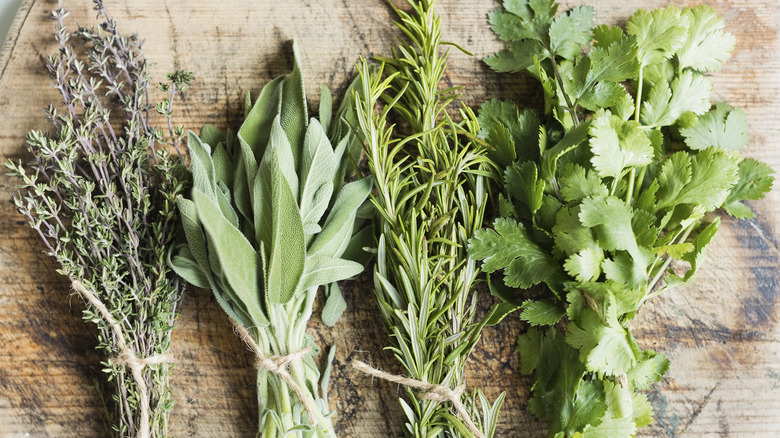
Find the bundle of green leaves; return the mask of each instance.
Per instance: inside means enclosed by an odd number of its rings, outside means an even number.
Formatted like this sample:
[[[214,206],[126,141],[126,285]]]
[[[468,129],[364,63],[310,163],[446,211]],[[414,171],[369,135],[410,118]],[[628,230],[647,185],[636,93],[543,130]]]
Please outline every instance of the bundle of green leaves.
[[[482,226],[487,202],[487,186],[499,179],[495,166],[476,137],[477,127],[474,115],[465,107],[461,109],[462,122],[454,122],[446,110],[457,96],[457,90],[439,88],[447,64],[447,53],[440,53],[440,19],[435,12],[435,1],[410,2],[410,12],[395,9],[400,19],[397,24],[410,42],[398,47],[390,58],[376,58],[382,65],[372,69],[364,59],[358,66],[363,86],[362,94],[355,93],[358,127],[365,144],[368,164],[376,189],[371,199],[377,211],[377,258],[374,270],[374,290],[391,342],[390,348],[410,378],[419,382],[454,389],[465,385],[464,371],[467,359],[479,338],[486,320],[476,319],[477,296],[474,285],[480,271],[466,251],[467,240]],[[433,399],[407,386],[408,399],[399,399],[407,418],[406,433],[414,437],[444,437],[493,436],[503,394],[491,405],[479,389],[455,395],[457,401]],[[391,116],[402,122],[398,126],[389,123]],[[453,404],[461,415],[452,415]]]
[[[63,100],[62,109],[50,105],[45,112],[53,128],[52,133],[29,132],[27,142],[32,161],[27,164],[9,162],[5,165],[22,180],[22,193],[13,200],[60,266],[59,273],[71,279],[73,288],[87,303],[82,317],[98,327],[98,347],[108,358],[101,364],[113,393],[106,402],[113,437],[167,437],[169,412],[174,404],[168,381],[172,362],[168,354],[172,331],[185,286],[166,266],[166,254],[179,228],[174,199],[182,191],[184,170],[177,153],[182,129],[171,125],[173,97],[185,89],[193,76],[185,71],[168,75],[171,82],[160,86],[168,96],[155,106],[168,122],[169,137],[152,125],[147,63],[137,36],[123,37],[99,0],[92,1],[101,21],[100,28],[80,28],[72,35],[63,23],[68,14],[61,1],[51,15],[56,23],[55,40],[60,44],[57,54],[46,57],[46,66]]]
[[[355,143],[342,114],[351,114],[347,106],[340,109],[333,124],[330,93],[324,87],[318,119],[309,119],[302,75],[296,54],[294,69],[289,76],[277,78],[265,85],[252,107],[247,96],[246,117],[236,136],[211,126],[204,127],[200,136],[190,133],[188,142],[193,180],[192,194],[177,199],[187,241],[169,261],[175,271],[194,285],[212,290],[219,303],[232,320],[247,330],[261,357],[288,357],[280,363],[302,392],[298,393],[274,370],[258,364],[259,437],[334,437],[327,400],[327,367],[321,372],[314,360],[318,350],[306,329],[318,287],[359,275],[363,268],[361,264],[341,257],[360,251],[364,245],[360,238],[371,233],[357,233],[356,215],[373,186],[370,178],[343,184]],[[343,308],[337,286],[331,285],[325,320],[332,320]],[[305,408],[313,403],[318,408],[309,414]],[[335,352],[331,349],[328,366]]]
[[[550,0],[505,0],[504,9],[490,13],[490,21],[499,37],[510,43],[508,48],[484,60],[498,72],[516,72],[527,69],[541,83],[545,98],[543,116],[498,99],[484,104],[479,112],[480,136],[493,146],[491,156],[506,167],[500,215],[491,228],[476,232],[468,247],[471,254],[482,261],[485,272],[504,271],[491,277],[492,291],[511,300],[513,288],[527,288],[543,282],[553,294],[548,298],[523,302],[521,317],[533,327],[517,340],[523,372],[536,375],[528,410],[547,422],[552,437],[596,436],[627,437],[652,421],[652,409],[642,391],[661,379],[670,364],[663,355],[640,347],[628,327],[643,303],[667,289],[689,282],[703,260],[704,251],[718,229],[719,220],[710,213],[721,207],[737,218],[753,217],[752,211],[741,201],[762,199],[773,183],[772,170],[764,163],[742,157],[739,151],[748,141],[745,113],[724,103],[711,104],[712,83],[704,74],[719,69],[734,46],[734,37],[723,30],[723,23],[708,6],[680,9],[675,7],[634,13],[623,28],[604,25],[593,27],[593,9],[582,5],[556,17],[557,5]]]

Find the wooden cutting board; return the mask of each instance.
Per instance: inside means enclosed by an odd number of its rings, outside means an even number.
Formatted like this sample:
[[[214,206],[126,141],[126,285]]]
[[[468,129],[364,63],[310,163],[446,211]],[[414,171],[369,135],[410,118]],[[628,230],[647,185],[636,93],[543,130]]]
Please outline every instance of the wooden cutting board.
[[[657,413],[654,425],[641,431],[642,436],[780,436],[780,353],[777,232],[780,226],[780,189],[752,205],[759,217],[742,223],[726,218],[695,283],[671,292],[645,305],[633,328],[640,343],[669,355],[673,363],[667,377],[648,393]],[[300,45],[307,90],[313,107],[322,83],[341,93],[354,74],[353,66],[358,56],[386,55],[398,36],[390,10],[381,0],[232,0],[107,0],[107,6],[124,33],[137,31],[146,39],[145,54],[153,62],[152,77],[158,81],[165,72],[186,67],[198,76],[175,119],[194,131],[206,123],[235,128],[241,121],[243,96],[247,89],[255,94],[271,78],[288,72],[291,65],[287,41],[295,38]],[[55,273],[55,265],[43,252],[43,246],[10,203],[16,180],[0,174],[0,370],[0,437],[103,437],[100,398],[90,386],[101,375],[93,328],[81,322],[81,300],[68,298],[68,283]],[[173,351],[177,361],[172,380],[176,401],[171,421],[173,436],[254,437],[257,420],[252,357],[232,332],[227,319],[208,291],[193,290],[185,299],[174,337]],[[314,318],[310,329],[320,345],[337,345],[330,398],[339,435],[347,438],[400,436],[403,415],[397,401],[399,387],[358,375],[347,365],[353,357],[397,373],[400,368],[383,348],[387,343],[369,284],[365,279],[344,286],[349,309],[333,330]],[[778,44],[779,15],[776,0],[705,0],[726,20],[727,30],[737,35],[737,48],[724,70],[713,75],[716,101],[726,100],[746,110],[751,127],[748,154],[780,170],[780,52]],[[52,22],[45,17],[56,1],[28,0],[21,8],[0,56],[0,160],[25,159],[24,136],[30,129],[48,129],[41,108],[60,99],[42,68],[41,58],[55,50]],[[491,97],[513,98],[523,107],[538,96],[537,85],[521,75],[496,75],[479,60],[501,47],[486,24],[486,13],[499,5],[492,0],[442,0],[439,6],[445,39],[465,46],[474,58],[453,50],[447,84],[465,86],[463,101],[474,106]],[[524,327],[512,316],[496,328],[487,328],[468,366],[468,385],[481,387],[491,399],[507,390],[497,437],[542,437],[545,426],[524,411],[530,380],[520,376],[513,342]],[[662,0],[596,0],[596,22],[621,23],[638,7],[655,8],[670,3]],[[67,1],[72,13],[68,23],[95,24],[88,0]],[[564,0],[562,9],[581,3]],[[492,301],[486,296],[481,307],[488,308]]]

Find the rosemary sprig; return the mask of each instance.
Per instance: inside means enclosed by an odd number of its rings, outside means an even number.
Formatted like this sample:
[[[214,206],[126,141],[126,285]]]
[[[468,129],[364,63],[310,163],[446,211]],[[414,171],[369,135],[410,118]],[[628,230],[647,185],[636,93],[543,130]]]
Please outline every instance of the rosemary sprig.
[[[123,37],[99,0],[92,1],[101,21],[100,28],[79,28],[75,34],[85,46],[86,61],[81,60],[63,21],[68,14],[61,1],[51,15],[55,23],[59,52],[46,58],[45,64],[64,100],[62,111],[50,105],[45,112],[54,129],[49,135],[35,130],[28,135],[28,150],[33,158],[29,164],[6,162],[12,174],[20,177],[22,193],[13,198],[16,206],[45,243],[48,252],[61,264],[58,272],[70,278],[75,289],[88,303],[82,317],[98,326],[98,347],[109,357],[102,365],[114,389],[112,427],[114,436],[162,437],[167,435],[168,416],[173,404],[168,380],[172,364],[167,356],[171,333],[184,288],[166,266],[166,252],[177,230],[174,200],[183,187],[177,169],[180,161],[167,150],[178,146],[182,130],[170,124],[173,98],[186,88],[193,76],[185,71],[168,75],[170,83],[163,86],[168,96],[158,109],[169,122],[169,138],[151,126],[147,68],[137,36]]]
[[[371,186],[370,178],[343,185],[346,169],[354,142],[341,115],[351,113],[345,108],[336,113],[332,128],[329,92],[324,87],[319,119],[309,119],[302,75],[296,55],[291,75],[275,79],[265,85],[253,106],[247,101],[247,115],[236,137],[207,125],[199,137],[191,133],[188,141],[194,183],[192,193],[177,200],[188,240],[170,261],[175,270],[194,285],[211,288],[221,306],[237,326],[239,334],[256,354],[259,415],[258,436],[269,438],[335,437],[327,397],[328,366],[335,352],[331,349],[327,367],[321,372],[314,359],[319,350],[306,330],[316,294],[321,285],[330,285],[330,299],[338,299],[338,286],[331,283],[358,275],[363,269],[362,264],[344,259],[353,247],[363,248],[356,224],[357,212],[368,196]]]
[[[494,164],[487,156],[483,146],[470,140],[479,129],[473,114],[466,106],[460,109],[461,123],[454,122],[446,110],[458,95],[456,89],[440,90],[439,86],[446,68],[448,52],[441,53],[440,18],[434,13],[435,1],[424,0],[411,3],[411,13],[394,8],[400,19],[397,25],[411,42],[395,49],[391,58],[377,58],[381,65],[374,70],[364,59],[358,65],[363,85],[362,95],[355,94],[359,131],[364,139],[369,168],[375,182],[375,193],[371,199],[378,213],[378,251],[374,272],[375,294],[389,334],[392,350],[411,379],[455,389],[463,385],[466,360],[477,341],[485,321],[475,319],[477,296],[473,287],[480,271],[466,251],[467,240],[482,226],[487,200],[487,187],[497,178]],[[461,399],[468,408],[475,427],[467,427],[469,420],[450,414],[451,405],[416,392],[407,386],[408,400],[400,400],[407,417],[406,429],[409,436],[419,437],[493,435],[503,394],[491,405],[480,390],[462,393]],[[405,129],[389,123],[390,117],[399,117]],[[381,100],[381,112],[374,112]]]

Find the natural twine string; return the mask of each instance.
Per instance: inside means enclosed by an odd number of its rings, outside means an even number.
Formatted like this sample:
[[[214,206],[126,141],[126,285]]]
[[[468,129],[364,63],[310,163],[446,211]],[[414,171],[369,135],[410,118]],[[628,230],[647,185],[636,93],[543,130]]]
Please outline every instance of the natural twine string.
[[[279,376],[296,395],[303,405],[308,415],[311,426],[317,424],[315,413],[318,408],[293,378],[287,369],[290,364],[295,361],[300,360],[311,352],[311,347],[307,347],[298,351],[285,356],[266,356],[261,353],[261,349],[246,329],[245,327],[231,320],[236,330],[242,339],[250,348],[256,356],[256,361],[255,366],[259,369],[264,369]]]
[[[475,425],[464,405],[460,400],[465,388],[465,384],[458,385],[453,390],[446,386],[429,383],[407,377],[391,374],[381,370],[372,367],[362,361],[352,360],[352,366],[363,373],[394,383],[396,383],[420,390],[419,399],[430,400],[440,402],[450,402],[461,417],[470,431],[478,438],[485,438],[485,436]]]
[[[78,280],[72,280],[72,287],[96,308],[111,327],[116,339],[118,354],[111,362],[129,368],[137,386],[141,405],[140,410],[140,422],[137,432],[138,438],[150,438],[150,410],[148,389],[143,374],[143,369],[147,366],[173,362],[170,354],[156,355],[140,359],[133,350],[129,348],[125,340],[124,332],[116,320],[103,303]]]

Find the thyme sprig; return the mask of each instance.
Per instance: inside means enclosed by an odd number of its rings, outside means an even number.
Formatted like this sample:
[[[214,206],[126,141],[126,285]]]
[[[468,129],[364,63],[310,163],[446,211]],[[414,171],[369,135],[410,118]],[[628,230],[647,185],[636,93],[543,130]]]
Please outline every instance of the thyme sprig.
[[[465,383],[464,372],[466,361],[486,321],[476,319],[477,295],[473,287],[480,271],[466,251],[467,240],[482,227],[487,200],[487,187],[497,178],[495,168],[482,145],[472,141],[478,129],[473,113],[466,106],[459,109],[463,122],[454,122],[447,110],[458,95],[457,89],[439,89],[447,64],[448,52],[441,52],[440,18],[435,14],[435,1],[423,0],[411,3],[410,13],[393,7],[400,19],[397,25],[410,41],[394,49],[390,58],[376,58],[381,63],[376,69],[363,59],[358,66],[363,86],[362,94],[355,93],[358,129],[365,143],[369,169],[375,181],[375,191],[371,199],[378,213],[377,257],[374,273],[375,294],[390,337],[391,349],[411,379],[454,389]],[[400,401],[407,418],[406,432],[413,437],[470,436],[475,433],[466,426],[468,421],[450,413],[452,405],[422,396],[407,386],[408,398]],[[461,394],[480,435],[493,436],[503,394],[491,405],[478,389]],[[398,126],[389,122],[395,116],[402,122]]]
[[[186,89],[193,76],[189,72],[178,72],[168,75],[169,82],[160,87],[168,94],[158,111],[168,120],[168,135],[152,126],[154,106],[150,104],[148,68],[138,36],[122,36],[100,0],[92,1],[101,21],[100,28],[81,27],[72,35],[63,23],[68,13],[60,1],[50,16],[55,22],[55,39],[60,45],[57,53],[47,57],[44,63],[64,101],[60,109],[51,104],[45,112],[54,129],[49,133],[30,131],[26,141],[32,160],[27,164],[9,162],[5,165],[22,180],[21,193],[14,198],[14,203],[46,245],[47,251],[61,265],[57,272],[68,277],[85,300],[95,297],[115,321],[108,320],[96,305],[88,304],[82,317],[98,326],[98,347],[109,358],[101,364],[113,389],[112,435],[117,436],[161,437],[167,435],[168,416],[173,404],[169,386],[170,362],[144,359],[165,357],[170,345],[170,337],[184,288],[166,265],[167,250],[177,231],[177,217],[174,202],[184,183],[178,176],[179,159],[171,154],[169,147],[177,150],[183,130],[171,124],[173,98]],[[144,364],[141,383],[128,367],[128,361]],[[79,56],[72,37],[77,37],[85,48],[85,59]]]

